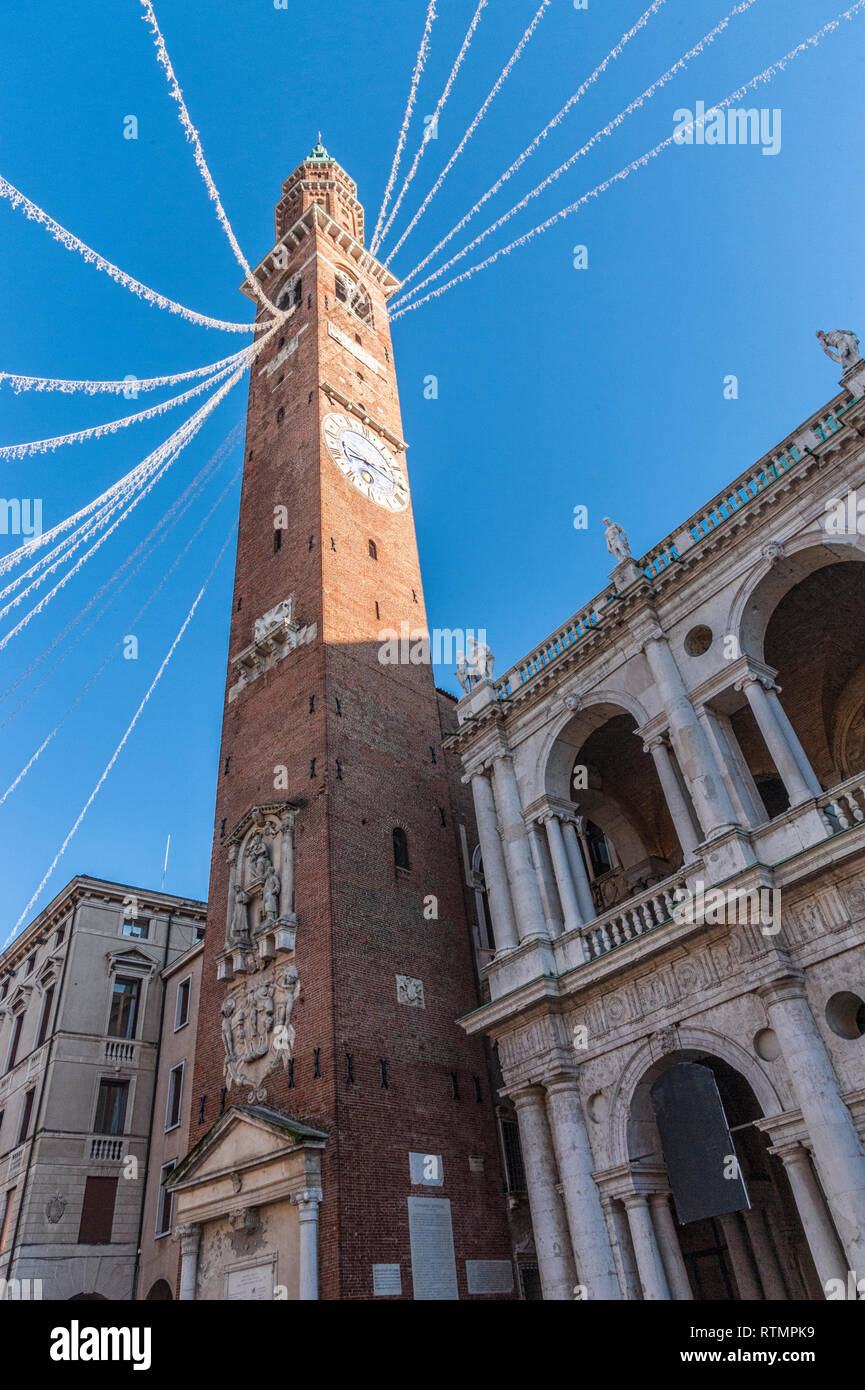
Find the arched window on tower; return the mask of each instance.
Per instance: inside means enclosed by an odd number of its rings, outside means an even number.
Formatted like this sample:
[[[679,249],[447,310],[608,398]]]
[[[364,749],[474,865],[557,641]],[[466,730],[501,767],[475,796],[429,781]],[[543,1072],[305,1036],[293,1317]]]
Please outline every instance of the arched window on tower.
[[[369,555],[374,560],[378,559],[376,542],[373,539],[369,539]]]
[[[393,844],[394,864],[397,872],[410,872],[410,863],[407,838],[406,832],[400,827],[394,827],[393,832]]]
[[[276,303],[277,308],[283,311],[300,306],[302,296],[302,279],[298,276],[288,281],[280,293]]]
[[[367,323],[371,323],[371,309],[369,300],[356,282],[344,272],[337,271],[335,277],[335,290],[337,299],[344,304],[361,319]]]

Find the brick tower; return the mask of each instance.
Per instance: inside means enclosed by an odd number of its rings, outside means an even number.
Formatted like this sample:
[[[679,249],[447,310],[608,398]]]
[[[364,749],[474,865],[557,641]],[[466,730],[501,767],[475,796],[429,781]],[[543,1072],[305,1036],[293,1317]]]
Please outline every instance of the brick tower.
[[[206,957],[197,1039],[190,1154],[178,1170],[183,1181],[237,1115],[249,1122],[231,1152],[274,1142],[281,1115],[320,1160],[319,1297],[330,1299],[440,1297],[511,1296],[507,1263],[511,1258],[492,1093],[483,1046],[455,1023],[479,1004],[469,929],[461,825],[471,826],[463,790],[440,745],[453,726],[453,702],[436,691],[430,665],[381,661],[382,630],[427,630],[386,301],[399,284],[364,248],[364,218],[355,185],[320,143],[284,184],[276,212],[276,245],[256,271],[270,299],[291,314],[252,370],[210,886]],[[278,1250],[281,1283],[291,1287],[291,1251]],[[177,1182],[180,1223],[192,1199]],[[219,1195],[201,1207],[213,1215]]]

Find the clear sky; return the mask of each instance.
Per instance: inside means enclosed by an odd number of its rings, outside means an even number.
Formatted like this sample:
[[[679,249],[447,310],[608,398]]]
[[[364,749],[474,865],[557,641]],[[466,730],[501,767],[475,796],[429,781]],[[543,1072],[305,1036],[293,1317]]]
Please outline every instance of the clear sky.
[[[838,373],[817,345],[816,328],[865,330],[862,252],[864,126],[861,117],[865,14],[860,14],[744,103],[781,109],[781,152],[766,157],[758,146],[673,147],[549,232],[393,326],[428,613],[432,626],[486,629],[501,673],[605,585],[611,563],[603,545],[603,514],[623,523],[639,556],[835,392]],[[157,290],[218,318],[249,320],[238,269],[197,172],[136,0],[43,1],[0,10],[0,173],[93,247]],[[156,13],[224,204],[252,265],[270,248],[279,187],[322,132],[327,147],[357,181],[371,232],[392,161],[426,9],[425,0],[287,0],[157,0]],[[135,617],[229,482],[240,461],[235,451],[99,621],[78,638],[105,599],[0,706],[0,796],[121,638],[138,636],[138,660],[118,649],[23,782],[0,807],[0,940],[5,939],[71,827],[174,638],[237,513],[235,484],[134,627]],[[158,887],[167,834],[172,835],[166,890],[203,898],[207,889],[231,584],[232,544],[150,704],[39,901],[42,906],[75,872]],[[0,370],[37,375],[117,378],[177,372],[227,355],[246,339],[197,327],[142,304],[0,200]],[[554,0],[535,37],[393,268],[406,275],[526,146],[645,9],[650,0]],[[672,133],[676,109],[721,99],[835,15],[844,0],[757,0],[709,49],[482,247],[491,251],[573,200]],[[450,251],[490,224],[603,126],[721,19],[734,0],[668,0]],[[243,414],[246,387],[239,387],[139,509],[0,657],[0,688],[6,691],[135,549]],[[104,440],[3,464],[3,496],[42,497],[46,528],[76,510],[140,460],[183,418],[178,411]],[[401,231],[446,162],[541,1],[491,0],[393,231]],[[13,442],[80,428],[163,399],[14,394],[0,388],[0,441]],[[476,8],[476,0],[442,0],[403,168],[407,169]],[[589,507],[589,530],[573,529],[576,505]],[[724,400],[726,375],[738,376],[739,399]],[[588,247],[588,269],[574,268],[575,245]],[[128,115],[138,118],[138,140],[123,138]],[[438,399],[424,399],[424,380],[438,377]],[[439,684],[457,690],[451,671],[437,670]],[[26,610],[0,619],[0,635]],[[70,655],[40,686],[59,653]]]

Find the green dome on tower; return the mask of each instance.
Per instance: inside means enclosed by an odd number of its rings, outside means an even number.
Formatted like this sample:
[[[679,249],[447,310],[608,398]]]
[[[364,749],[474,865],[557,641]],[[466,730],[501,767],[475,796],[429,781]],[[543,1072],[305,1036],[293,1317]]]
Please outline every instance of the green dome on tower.
[[[333,162],[327,151],[323,145],[321,139],[321,132],[319,132],[318,141],[310,153],[306,162]]]

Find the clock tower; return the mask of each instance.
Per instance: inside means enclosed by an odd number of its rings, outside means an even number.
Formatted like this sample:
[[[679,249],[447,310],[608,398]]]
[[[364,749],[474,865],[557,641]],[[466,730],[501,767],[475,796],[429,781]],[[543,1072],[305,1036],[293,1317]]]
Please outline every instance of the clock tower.
[[[512,1298],[513,1272],[492,1087],[482,1041],[467,1036],[455,1021],[480,1003],[471,942],[469,856],[475,843],[469,800],[440,743],[455,726],[454,701],[436,690],[430,663],[417,661],[418,646],[387,641],[389,632],[427,632],[387,303],[399,283],[364,247],[364,216],[355,183],[319,143],[281,187],[274,247],[255,271],[268,296],[287,316],[252,367],[196,1058],[189,1152],[171,1178],[182,1251],[181,1298]]]

